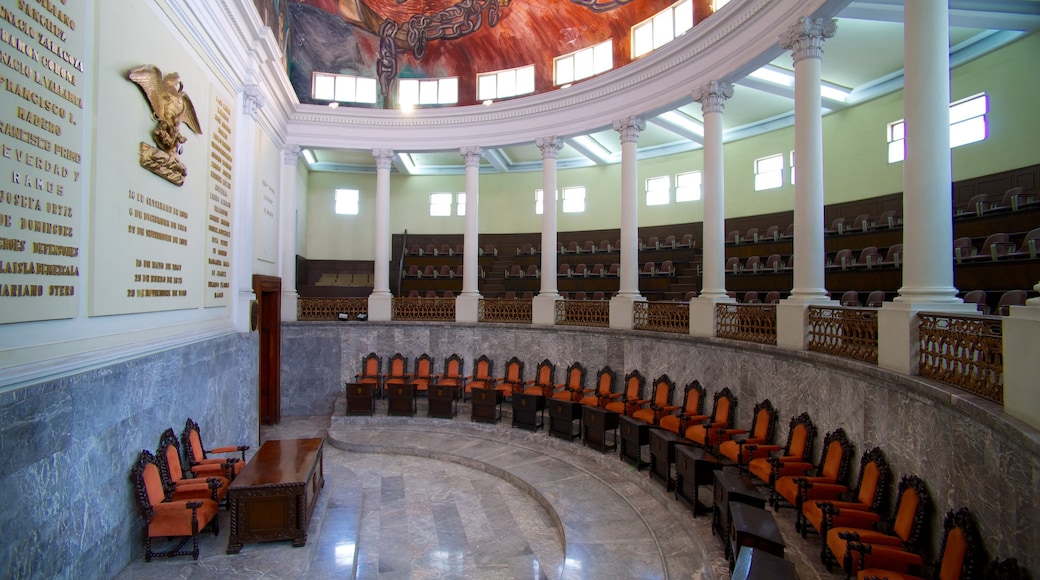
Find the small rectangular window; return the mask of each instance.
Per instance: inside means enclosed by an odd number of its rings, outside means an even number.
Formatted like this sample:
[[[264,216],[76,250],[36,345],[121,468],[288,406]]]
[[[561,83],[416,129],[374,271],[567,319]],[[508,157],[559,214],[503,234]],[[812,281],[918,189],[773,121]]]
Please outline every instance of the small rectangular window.
[[[537,215],[542,215],[544,207],[543,200],[543,189],[535,189],[535,211]],[[558,193],[554,198],[558,199]]]
[[[358,215],[359,211],[359,190],[353,189],[335,189],[335,206],[334,210],[336,214],[345,215]]]
[[[670,192],[671,182],[669,176],[660,176],[646,179],[646,197],[645,202],[647,206],[666,205],[670,202]]]
[[[569,54],[554,58],[554,81],[556,85],[562,85],[593,76],[613,68],[613,57],[612,40],[608,40],[599,44],[579,50]]]
[[[795,158],[795,153],[792,149],[789,156],[791,172],[790,179],[791,184],[794,185],[796,181]]]
[[[458,193],[456,197],[456,214],[459,216],[466,216],[466,193]]]
[[[430,193],[430,217],[438,217],[451,216],[453,196],[451,193]]]
[[[402,107],[410,107],[418,105],[437,105],[454,104],[458,102],[458,80],[455,76],[435,79],[398,79],[397,87],[398,105]]]
[[[701,199],[702,195],[702,174],[699,170],[692,172],[682,173],[676,175],[676,202],[696,201]]]
[[[486,73],[482,73],[477,75],[478,89],[478,100],[484,101],[507,98],[534,92],[534,65]]]
[[[567,187],[563,188],[563,204],[562,211],[565,213],[581,213],[585,211],[585,189],[582,185],[575,187]]]
[[[312,78],[312,95],[313,99],[349,103],[359,103],[372,104],[377,102],[376,83],[375,78],[359,77],[351,75],[324,73],[315,72]]]
[[[963,145],[985,140],[987,136],[988,94],[982,93],[950,104],[950,147],[954,148]],[[889,124],[887,130],[888,158],[889,164],[905,160],[905,120],[899,120]]]
[[[778,188],[783,185],[783,180],[784,158],[782,154],[777,154],[772,156],[762,158],[755,160],[754,164],[755,176],[755,190],[758,191],[769,189]]]

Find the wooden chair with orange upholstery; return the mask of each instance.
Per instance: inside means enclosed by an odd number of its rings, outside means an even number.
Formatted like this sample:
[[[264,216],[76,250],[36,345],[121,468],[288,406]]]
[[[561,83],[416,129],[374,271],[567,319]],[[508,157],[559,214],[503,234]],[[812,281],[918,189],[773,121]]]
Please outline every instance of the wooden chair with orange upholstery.
[[[433,373],[434,361],[428,354],[424,353],[415,358],[415,368],[414,372],[411,376],[411,380],[415,387],[417,394],[427,394],[430,385],[437,379]]]
[[[612,370],[608,365],[598,371],[596,387],[592,389],[588,389],[584,391],[584,395],[578,402],[583,405],[590,405],[604,407],[611,400],[611,396],[614,392],[616,380],[616,372]]]
[[[613,393],[609,396],[610,400],[606,403],[605,408],[609,411],[616,412],[630,417],[635,411],[648,402],[644,397],[645,379],[638,370],[634,370],[625,375],[624,386],[621,393]]]
[[[814,483],[844,485],[848,479],[852,458],[853,446],[844,429],[839,428],[825,436],[819,465],[814,465],[804,462],[790,462],[774,465],[775,476],[770,501],[775,511],[783,507],[797,507],[800,486],[806,483],[798,481],[804,479]]]
[[[804,538],[811,529],[824,538],[829,527],[846,525],[846,522],[834,520],[835,510],[839,509],[878,512],[886,495],[890,476],[890,469],[880,448],[875,447],[863,454],[860,463],[857,488],[854,492],[844,485],[813,482],[806,479],[801,485],[798,495],[796,529]]]
[[[197,473],[185,470],[182,465],[179,444],[172,428],[168,428],[162,433],[155,456],[166,495],[174,499],[211,499],[220,504],[225,504],[230,480],[227,473],[231,470],[230,464],[200,465]]]
[[[722,441],[718,445],[717,453],[720,457],[724,458],[738,466],[738,471],[743,472],[744,468],[750,460],[752,453],[746,448],[751,445],[772,443],[775,435],[778,414],[768,398],[755,405],[752,414],[752,424],[750,429],[730,429],[721,434]]]
[[[131,471],[131,480],[134,486],[134,495],[144,521],[145,560],[149,561],[154,557],[171,557],[181,555],[191,555],[196,561],[199,555],[198,532],[210,529],[216,536],[219,532],[218,505],[214,500],[207,498],[178,499],[172,496],[165,487],[158,462],[149,451],[143,449]],[[181,538],[171,549],[158,552],[152,550],[152,538]],[[193,550],[181,550],[190,539]]]
[[[682,435],[688,440],[706,449],[714,448],[720,441],[722,434],[727,429],[732,428],[733,418],[736,414],[737,401],[730,389],[726,387],[715,393],[712,414],[708,417],[691,417],[686,420]]]
[[[525,382],[523,378],[524,370],[524,362],[515,356],[513,356],[506,362],[504,376],[495,378],[493,388],[502,392],[505,398],[509,398],[515,393],[522,392],[523,388]]]
[[[381,357],[373,352],[363,357],[361,371],[355,375],[355,383],[362,384],[372,384],[373,392],[381,395],[382,391]]]
[[[678,410],[679,406],[670,404],[675,387],[674,382],[669,378],[667,374],[663,374],[654,381],[649,404],[632,412],[632,417],[646,422],[653,425],[657,425],[662,417],[666,414]]]
[[[551,397],[555,399],[562,399],[572,401],[579,401],[585,392],[585,367],[579,362],[575,361],[566,370],[564,383],[555,385],[556,392]]]
[[[854,510],[838,510],[837,515],[853,525],[832,527],[827,532],[822,559],[829,570],[836,565],[843,569],[847,578],[851,578],[862,567],[873,567],[883,559],[875,560],[870,552],[881,546],[893,547],[906,552],[917,553],[921,548],[922,531],[930,504],[930,495],[923,480],[919,476],[903,476],[899,484],[893,517],[887,520],[879,513]]]
[[[525,394],[540,395],[547,398],[552,396],[556,386],[555,381],[555,365],[549,359],[545,359],[536,365],[536,378],[524,381],[522,391]]]
[[[775,483],[773,468],[773,463],[804,462],[808,461],[815,438],[817,434],[817,430],[808,413],[804,412],[791,419],[788,430],[786,444],[782,449],[779,445],[756,444],[747,445],[745,451],[752,457],[748,463],[748,472],[765,484],[771,489]]]
[[[251,447],[247,445],[229,446],[222,446],[205,449],[201,439],[200,428],[197,422],[188,417],[180,438],[181,444],[183,445],[185,458],[189,470],[196,475],[208,472],[205,466],[218,465],[223,469],[225,474],[229,474],[231,481],[246,465],[245,452]],[[224,458],[208,457],[209,454],[228,454],[230,453],[239,453],[241,457],[232,457]]]
[[[659,426],[674,433],[679,434],[681,422],[686,418],[701,415],[703,414],[703,402],[705,394],[705,390],[696,379],[685,386],[682,405],[678,407],[671,413],[663,415],[659,420]]]
[[[860,570],[857,575],[858,580],[921,580],[927,568],[934,572],[927,576],[939,580],[969,580],[981,577],[983,572],[984,550],[977,526],[967,507],[955,511],[950,510],[944,519],[943,532],[938,561],[933,564],[927,563],[918,555],[891,546],[875,545],[863,545],[862,560],[859,564]],[[865,568],[867,556],[872,561],[871,567]],[[913,571],[920,575],[911,575]]]
[[[399,385],[409,383],[412,375],[407,370],[407,357],[398,352],[391,356],[387,365],[387,372],[382,375],[382,384],[384,390],[389,390],[390,386],[394,384]]]
[[[464,366],[464,360],[458,355],[454,353],[445,359],[444,372],[436,375],[436,380],[434,384],[438,386],[449,386],[455,388],[456,398],[463,398],[466,381],[463,370]]]
[[[496,380],[493,376],[493,362],[486,355],[482,355],[474,361],[473,366],[472,374],[465,377],[465,384],[463,388],[463,399],[467,398],[474,389],[493,389]]]

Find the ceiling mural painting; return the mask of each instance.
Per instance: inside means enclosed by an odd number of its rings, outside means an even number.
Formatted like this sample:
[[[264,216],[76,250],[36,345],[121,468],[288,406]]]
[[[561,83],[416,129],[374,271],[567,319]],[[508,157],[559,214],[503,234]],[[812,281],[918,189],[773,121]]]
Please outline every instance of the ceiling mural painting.
[[[613,38],[613,60],[615,68],[631,62],[631,28],[674,4],[674,0],[293,0],[288,3],[288,73],[301,103],[327,103],[310,97],[313,72],[346,74],[379,79],[380,94],[375,107],[394,107],[393,79],[458,77],[458,105],[477,104],[476,74],[535,64],[535,93],[553,90],[553,59]],[[694,0],[694,24],[711,14],[711,0]]]

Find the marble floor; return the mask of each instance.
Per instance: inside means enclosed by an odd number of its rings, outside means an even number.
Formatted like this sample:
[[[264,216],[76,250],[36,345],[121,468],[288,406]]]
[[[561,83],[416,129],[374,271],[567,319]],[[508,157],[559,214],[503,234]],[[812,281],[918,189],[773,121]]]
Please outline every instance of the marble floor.
[[[261,440],[325,436],[325,483],[310,523],[306,547],[294,548],[287,542],[245,545],[238,555],[225,555],[229,514],[221,512],[220,533],[201,536],[199,561],[186,557],[132,562],[119,574],[118,579],[319,578],[403,579],[408,578],[568,579],[575,578],[663,578],[720,579],[730,577],[720,540],[710,532],[709,516],[695,517],[657,482],[618,459],[616,452],[600,453],[580,444],[509,427],[509,414],[497,425],[470,423],[467,405],[454,420],[427,419],[423,408],[415,418],[387,417],[381,401],[374,417],[345,417],[342,400],[332,417],[285,417],[279,425],[261,428]],[[803,540],[794,533],[792,509],[775,514],[787,544],[786,554],[803,580],[840,578],[819,565],[819,539]]]

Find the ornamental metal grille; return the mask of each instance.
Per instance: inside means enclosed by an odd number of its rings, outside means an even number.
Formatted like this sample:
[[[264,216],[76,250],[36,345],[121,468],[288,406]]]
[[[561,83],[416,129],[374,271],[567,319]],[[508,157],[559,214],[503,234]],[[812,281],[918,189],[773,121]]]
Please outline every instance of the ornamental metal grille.
[[[1003,400],[1003,381],[1002,320],[1001,316],[969,315],[957,315],[919,312],[919,339],[920,343],[919,374],[974,393],[1002,404]]]
[[[878,332],[877,317],[878,309],[872,308],[808,306],[808,350],[840,356],[873,363],[877,363],[878,353]]]
[[[478,307],[478,321],[484,322],[532,323],[532,300],[528,299],[480,299]]]
[[[350,320],[356,320],[359,314],[367,314],[368,298],[309,298],[299,297],[297,304],[297,321],[338,321],[340,313],[348,316]]]
[[[634,303],[634,329],[689,334],[689,303],[659,302],[640,301]]]
[[[772,304],[717,304],[715,308],[716,320],[716,337],[767,344],[776,344],[776,306]]]
[[[402,321],[455,321],[455,298],[410,298],[394,297],[392,301],[392,319]]]
[[[586,326],[593,327],[609,327],[609,301],[603,300],[557,300],[555,304],[555,324],[560,325]]]

